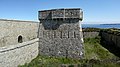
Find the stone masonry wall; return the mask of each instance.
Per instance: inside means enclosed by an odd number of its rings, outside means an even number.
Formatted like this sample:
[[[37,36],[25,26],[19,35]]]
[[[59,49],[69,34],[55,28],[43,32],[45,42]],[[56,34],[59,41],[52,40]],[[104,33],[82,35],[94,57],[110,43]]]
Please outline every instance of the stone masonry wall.
[[[66,21],[62,22],[64,21],[51,20],[47,21],[48,20],[42,20],[44,21],[40,21],[39,30],[39,40],[40,38],[39,47],[39,52],[41,55],[56,56],[64,57],[77,58],[82,58],[83,56],[83,41],[82,30],[81,30],[79,22],[75,20],[73,22],[72,20],[67,22],[68,21],[64,22]]]
[[[14,20],[10,20],[0,19],[0,47],[6,46],[9,45],[18,44],[18,37],[21,36],[22,36],[22,38],[23,42],[31,40],[37,38],[38,27],[38,23],[37,22],[29,21],[24,21]]]
[[[99,36],[99,32],[83,32],[83,37],[86,38],[93,38]]]
[[[120,48],[120,36],[112,34],[107,33],[105,32],[101,32],[101,36],[104,41],[105,42],[109,44],[114,45]]]
[[[26,63],[28,63],[38,55],[38,39],[34,39],[34,40],[29,41],[14,45],[4,46],[6,47],[0,47],[0,67],[17,67],[18,65],[22,65]]]

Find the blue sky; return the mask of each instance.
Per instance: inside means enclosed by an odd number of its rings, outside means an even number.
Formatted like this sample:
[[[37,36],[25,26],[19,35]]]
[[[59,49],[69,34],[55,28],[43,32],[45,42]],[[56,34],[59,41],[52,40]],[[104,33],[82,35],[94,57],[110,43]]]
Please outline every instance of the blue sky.
[[[83,23],[92,23],[90,24],[97,23],[95,24],[100,23],[120,23],[120,0],[0,0],[0,18],[3,19],[8,19],[25,20],[38,21],[38,11],[41,10],[47,9],[62,8],[82,8],[84,12],[84,18]]]

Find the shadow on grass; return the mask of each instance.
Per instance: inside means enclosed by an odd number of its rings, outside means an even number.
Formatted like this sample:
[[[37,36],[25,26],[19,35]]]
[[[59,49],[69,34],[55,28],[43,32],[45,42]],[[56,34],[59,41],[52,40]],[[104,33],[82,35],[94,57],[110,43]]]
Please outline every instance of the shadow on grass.
[[[103,39],[102,38],[100,44],[107,49],[112,53],[117,56],[120,57],[120,48],[113,43],[110,43],[106,41]]]
[[[99,35],[100,37],[101,35],[101,37],[100,44],[112,53],[117,56],[120,57],[120,49],[114,42],[110,41],[109,42],[103,38],[105,37],[102,36],[103,35],[101,31]],[[108,33],[108,35],[109,35],[109,34]]]

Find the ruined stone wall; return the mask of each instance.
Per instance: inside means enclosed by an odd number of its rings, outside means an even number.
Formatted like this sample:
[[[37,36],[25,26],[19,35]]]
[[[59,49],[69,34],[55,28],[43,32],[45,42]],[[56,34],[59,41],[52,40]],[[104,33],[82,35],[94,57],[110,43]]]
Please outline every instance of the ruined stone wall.
[[[78,20],[69,21],[49,20],[42,20],[44,21],[40,21],[39,30],[39,40],[40,38],[39,47],[39,52],[41,55],[56,56],[66,57],[75,58],[82,58],[83,56],[83,40],[82,31],[80,27],[80,22],[78,22]]]
[[[120,36],[112,34],[110,34],[106,32],[101,32],[101,36],[103,41],[107,44],[116,46],[120,48]]]
[[[12,20],[10,20],[0,19],[0,47],[1,47],[9,45],[17,44],[18,42],[18,37],[21,36],[22,36],[22,40],[23,42],[31,40],[37,38],[38,27],[38,23],[37,22],[27,21]]]
[[[34,39],[34,40],[29,41],[17,44],[13,45],[6,46],[4,47],[0,47],[0,67],[17,67],[18,65],[22,65],[26,63],[28,63],[33,59],[37,57],[38,53],[38,39]]]

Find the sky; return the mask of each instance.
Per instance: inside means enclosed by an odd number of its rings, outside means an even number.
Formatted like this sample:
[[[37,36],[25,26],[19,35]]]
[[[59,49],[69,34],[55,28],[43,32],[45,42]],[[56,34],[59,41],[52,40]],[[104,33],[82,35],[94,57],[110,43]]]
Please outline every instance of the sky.
[[[39,21],[38,18],[38,11],[47,9],[48,11],[48,9],[65,8],[80,8],[82,9],[84,13],[84,17],[82,23],[87,24],[93,24],[110,23],[120,23],[120,0],[0,0],[0,19],[7,19],[24,20],[35,21]]]

